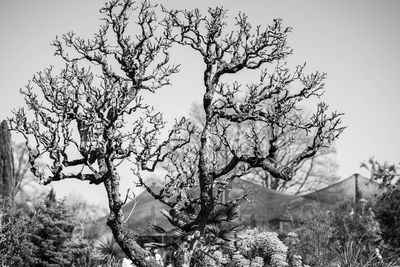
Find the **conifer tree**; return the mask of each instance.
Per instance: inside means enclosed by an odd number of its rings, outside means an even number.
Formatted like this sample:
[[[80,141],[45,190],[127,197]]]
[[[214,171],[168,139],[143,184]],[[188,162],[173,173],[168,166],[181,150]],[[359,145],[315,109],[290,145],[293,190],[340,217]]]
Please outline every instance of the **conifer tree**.
[[[54,190],[51,190],[43,205],[38,206],[35,210],[34,219],[35,229],[34,233],[30,235],[30,239],[34,247],[35,261],[32,266],[46,266],[49,264],[57,264],[60,266],[72,266],[75,259],[76,259],[83,255],[83,251],[84,245],[80,239],[76,237],[74,230],[75,228],[75,224],[72,217],[63,201],[56,201]]]
[[[4,199],[4,204],[12,205],[14,197],[14,187],[15,183],[14,176],[14,164],[12,152],[11,141],[11,136],[7,122],[8,121],[2,121],[0,125],[0,198]]]
[[[35,207],[27,214],[20,212],[8,212],[4,213],[1,219],[1,226],[0,230],[2,238],[0,241],[0,263],[9,266],[31,266],[36,267],[47,266],[54,264],[57,266],[80,266],[76,263],[84,256],[86,245],[79,236],[78,238],[75,228],[76,224],[73,217],[69,212],[67,207],[64,202],[56,200],[53,189],[47,197],[44,203]]]

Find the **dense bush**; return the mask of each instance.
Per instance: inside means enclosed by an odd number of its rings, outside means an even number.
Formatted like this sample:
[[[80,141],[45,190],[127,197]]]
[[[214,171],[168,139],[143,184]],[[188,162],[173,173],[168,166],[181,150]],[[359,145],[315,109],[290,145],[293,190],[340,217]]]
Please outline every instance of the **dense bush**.
[[[258,232],[254,230],[248,230],[241,233],[237,236],[237,240],[232,244],[236,251],[238,252],[251,262],[255,260],[256,262],[260,262],[260,259],[274,267],[283,266],[288,266],[287,261],[287,248],[279,238],[277,234],[273,232]]]
[[[332,241],[339,247],[344,247],[347,243],[352,242],[358,247],[362,247],[362,255],[366,257],[374,253],[375,249],[380,247],[381,234],[379,224],[372,209],[372,205],[368,202],[362,199],[356,203],[352,201],[347,201],[339,205],[331,214],[331,222],[333,233]]]
[[[332,266],[333,263],[337,266],[395,266],[393,259],[382,257],[387,248],[382,241],[380,227],[371,205],[365,201],[361,200],[356,203],[350,201],[344,202],[331,211],[327,212],[316,210],[304,219],[303,217],[302,226],[294,233],[290,233],[286,239],[285,242],[289,248],[289,255],[298,255],[302,257],[303,264],[307,264],[311,266]]]
[[[27,217],[20,213],[12,213],[8,210],[2,209],[3,211],[0,215],[0,265],[3,266],[9,265],[10,266],[24,266],[24,262],[33,262],[32,253],[32,244],[29,240],[27,234],[31,228],[32,223]]]
[[[86,246],[75,230],[76,225],[72,217],[63,201],[57,201],[53,193],[51,192],[45,202],[36,206],[28,212],[22,211],[14,211],[10,210],[3,212],[0,221],[0,255],[1,253],[0,264],[8,266],[47,266],[50,264],[57,264],[57,266],[81,266],[80,261],[85,251]]]
[[[205,266],[244,267],[244,266],[257,267],[267,266],[272,267],[302,267],[301,257],[295,256],[288,254],[288,247],[278,238],[278,234],[273,232],[262,232],[255,230],[244,230],[246,231],[239,232],[235,240],[222,247],[222,250],[217,250],[211,255],[206,256]]]
[[[390,191],[387,191],[380,196],[374,208],[375,213],[380,225],[383,240],[393,248],[399,250],[400,250],[400,219],[400,187]]]
[[[371,178],[379,183],[379,186],[384,192],[378,196],[378,200],[374,206],[374,211],[376,215],[376,218],[380,225],[382,239],[385,247],[384,256],[399,259],[400,251],[400,223],[399,219],[400,215],[400,164],[393,164],[386,162],[382,163],[371,158],[368,162],[362,164],[362,166],[371,172]]]
[[[285,241],[289,248],[289,254],[294,256],[297,255],[301,256],[304,262],[312,266],[323,266],[331,262],[333,258],[333,254],[330,245],[333,233],[333,230],[331,224],[331,214],[316,208],[309,214],[302,218],[301,227],[296,230],[296,233],[289,233],[289,234]]]

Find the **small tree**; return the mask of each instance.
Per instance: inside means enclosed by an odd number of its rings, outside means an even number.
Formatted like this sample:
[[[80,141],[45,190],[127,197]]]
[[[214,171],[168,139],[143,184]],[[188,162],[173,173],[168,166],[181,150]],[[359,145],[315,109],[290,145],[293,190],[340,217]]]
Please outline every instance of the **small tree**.
[[[219,203],[220,196],[234,179],[254,168],[261,168],[275,179],[290,180],[301,163],[332,143],[343,130],[339,113],[328,114],[326,103],[319,103],[313,116],[305,117],[299,111],[304,100],[322,96],[325,73],[304,74],[304,66],[300,66],[292,73],[283,62],[291,52],[286,43],[286,37],[291,29],[283,27],[280,20],[274,20],[271,26],[253,28],[244,14],[237,16],[234,30],[227,29],[225,9],[219,8],[209,9],[208,15],[203,15],[197,10],[189,11],[163,10],[166,17],[161,24],[157,24],[154,6],[147,2],[138,5],[132,0],[112,0],[101,9],[104,23],[94,38],[86,41],[70,32],[53,42],[57,54],[67,64],[57,75],[52,68],[36,74],[32,82],[39,90],[41,98],[34,91],[35,87],[29,84],[23,92],[31,116],[23,109],[18,110],[10,121],[13,128],[23,134],[27,141],[31,170],[45,184],[64,179],[75,179],[105,186],[108,198],[110,211],[107,222],[117,242],[128,257],[141,267],[157,264],[135,241],[135,236],[125,225],[121,208],[125,202],[119,191],[120,177],[116,167],[122,160],[129,159],[136,163],[136,174],[141,184],[156,198],[172,208],[166,215],[184,237],[178,252],[183,256],[182,266],[189,266],[194,252],[204,253],[209,246],[219,240],[232,238],[230,222],[238,217],[236,199],[226,203]],[[184,118],[176,122],[165,141],[159,141],[159,133],[165,125],[161,115],[142,102],[142,92],[153,91],[169,83],[169,77],[178,71],[177,65],[169,65],[168,48],[172,45],[188,46],[201,56],[205,64],[203,108],[205,115],[205,124],[197,129]],[[310,139],[289,161],[282,164],[276,160],[278,151],[299,134],[310,135]],[[159,192],[155,192],[140,177],[142,171],[153,171],[161,164],[167,171],[167,183]],[[243,88],[238,82],[230,84],[222,79],[244,70],[260,70],[260,80]],[[246,143],[240,144],[229,138],[229,132],[234,124],[246,125]],[[45,157],[52,162],[48,169],[40,168],[36,163],[40,157]],[[137,19],[136,27],[128,27],[128,18],[132,12]],[[258,133],[261,129],[270,131],[268,138],[260,139]],[[135,32],[134,38],[127,34],[128,30]],[[228,151],[228,157],[220,152]],[[195,137],[200,142],[191,142]]]
[[[28,150],[24,143],[13,143],[13,152],[14,164],[15,168],[14,173],[15,181],[14,196],[17,196],[19,194],[23,194],[26,188],[33,180],[32,174],[29,171],[30,167],[28,159]]]
[[[30,266],[44,266],[48,264],[58,264],[62,266],[72,266],[84,253],[85,246],[79,236],[75,236],[76,233],[74,231],[76,224],[69,212],[64,202],[60,202],[55,199],[54,191],[50,191],[49,195],[43,205],[36,207],[34,215],[30,222],[33,224],[34,231],[30,232],[29,239],[33,246],[33,260]]]

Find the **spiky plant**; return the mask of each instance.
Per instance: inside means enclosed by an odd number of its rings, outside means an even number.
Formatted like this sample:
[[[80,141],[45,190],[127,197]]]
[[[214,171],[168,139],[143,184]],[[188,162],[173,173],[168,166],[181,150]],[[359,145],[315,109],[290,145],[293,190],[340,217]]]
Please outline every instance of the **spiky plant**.
[[[336,253],[337,253],[335,262],[340,266],[355,267],[394,267],[399,266],[398,259],[383,259],[378,250],[365,255],[364,250],[360,245],[353,241],[349,241],[344,244],[346,245],[336,248]]]
[[[147,245],[155,247],[168,247],[175,251],[182,246],[182,243],[186,242],[188,247],[196,245],[198,248],[192,258],[192,266],[203,266],[203,259],[207,256],[212,258],[213,252],[221,247],[226,241],[232,241],[235,237],[235,232],[239,226],[237,222],[239,218],[239,202],[234,202],[223,204],[218,204],[210,216],[203,234],[200,238],[200,233],[197,225],[193,223],[196,213],[200,211],[199,206],[195,201],[189,201],[169,211],[165,210],[161,211],[162,213],[174,227],[172,230],[168,231],[157,225],[149,224],[157,232],[165,236],[164,243],[153,242]]]
[[[100,242],[97,248],[98,263],[102,266],[112,267],[116,267],[120,265],[122,258],[123,253],[122,251],[114,239],[114,238],[110,237],[100,241]]]

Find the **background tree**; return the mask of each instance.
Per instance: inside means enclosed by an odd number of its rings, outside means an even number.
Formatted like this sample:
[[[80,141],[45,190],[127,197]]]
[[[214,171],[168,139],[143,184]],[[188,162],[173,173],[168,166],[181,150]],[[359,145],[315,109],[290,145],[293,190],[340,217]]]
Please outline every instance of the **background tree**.
[[[33,182],[33,178],[29,170],[30,167],[28,159],[28,150],[26,147],[25,143],[13,143],[13,149],[14,169],[15,185],[14,192],[14,196],[24,193],[24,191],[29,184]]]
[[[11,205],[12,202],[13,204],[14,196],[15,181],[14,174],[14,164],[12,151],[11,136],[8,125],[7,121],[2,121],[0,127],[0,194],[1,192],[0,198],[4,200],[3,204]]]
[[[301,256],[304,264],[312,266],[324,266],[334,261],[334,251],[332,248],[332,234],[335,229],[331,222],[331,214],[316,208],[302,218],[301,226],[296,230],[296,234],[290,233],[285,242],[290,244],[289,247],[293,254]]]
[[[39,203],[43,202],[49,192],[49,189],[39,184],[35,177],[30,171],[30,166],[28,158],[28,150],[25,143],[19,143],[13,142],[14,175],[15,181],[15,185],[13,194],[14,196],[14,204],[16,209],[23,209],[27,211]],[[38,166],[43,163],[37,162]]]
[[[292,255],[299,255],[303,258],[303,263],[312,266],[322,266],[334,263],[343,266],[394,266],[398,265],[398,257],[387,257],[387,248],[382,244],[380,236],[380,228],[376,217],[371,209],[371,203],[363,202],[346,201],[336,205],[331,211],[324,211],[316,207],[302,218],[300,227],[295,230],[296,234],[290,232],[285,241],[288,245]]]
[[[120,266],[123,259],[123,253],[118,245],[113,238],[108,238],[99,242],[97,250],[98,258],[97,262],[103,266]]]
[[[400,224],[398,219],[400,215],[400,189],[397,188],[392,191],[383,193],[379,198],[377,202],[374,207],[375,214],[380,226],[381,233],[381,237],[384,241],[388,248],[388,254],[393,256],[395,258],[399,256],[400,250],[400,236],[399,232],[400,228]]]

